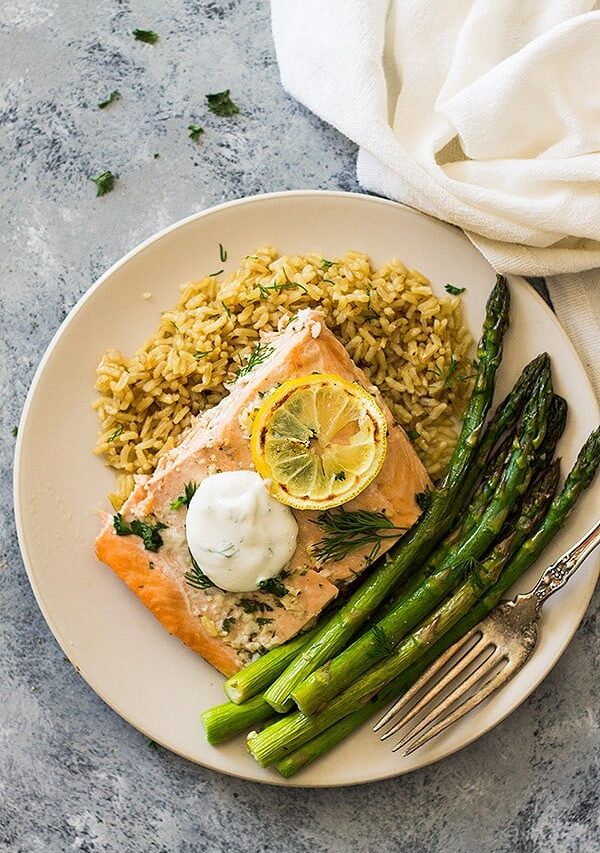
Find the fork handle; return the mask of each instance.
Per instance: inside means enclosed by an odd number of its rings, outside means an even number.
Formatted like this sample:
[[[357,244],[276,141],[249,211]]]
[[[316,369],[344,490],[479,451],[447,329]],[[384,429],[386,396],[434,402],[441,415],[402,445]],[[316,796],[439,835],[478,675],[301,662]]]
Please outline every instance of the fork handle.
[[[600,520],[581,539],[551,565],[546,570],[527,597],[536,597],[538,609],[546,599],[567,583],[570,578],[589,555],[600,543]]]

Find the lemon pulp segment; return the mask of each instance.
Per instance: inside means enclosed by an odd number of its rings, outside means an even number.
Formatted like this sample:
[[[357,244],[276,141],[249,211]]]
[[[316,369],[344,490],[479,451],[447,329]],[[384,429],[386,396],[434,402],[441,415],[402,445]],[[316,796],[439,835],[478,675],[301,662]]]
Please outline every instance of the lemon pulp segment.
[[[357,496],[377,475],[385,459],[387,426],[385,416],[370,393],[356,382],[350,382],[334,374],[312,374],[286,381],[265,399],[254,420],[251,439],[253,462],[259,474],[270,481],[270,492],[281,502],[299,509],[324,509],[338,506]]]

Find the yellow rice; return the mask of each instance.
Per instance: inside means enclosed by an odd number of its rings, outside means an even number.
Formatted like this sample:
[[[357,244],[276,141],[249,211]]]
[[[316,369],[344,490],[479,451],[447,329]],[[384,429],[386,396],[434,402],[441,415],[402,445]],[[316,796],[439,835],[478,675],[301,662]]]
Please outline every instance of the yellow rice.
[[[161,455],[176,445],[196,414],[218,403],[226,393],[225,383],[233,381],[263,332],[275,330],[302,307],[318,307],[324,314],[328,325],[354,360],[379,388],[398,423],[406,429],[433,480],[441,474],[453,450],[462,413],[472,385],[471,338],[462,318],[458,296],[435,297],[426,278],[395,259],[374,270],[368,256],[355,251],[328,261],[319,255],[281,256],[270,245],[243,259],[238,269],[221,282],[215,275],[181,286],[181,299],[173,310],[163,313],[154,334],[130,357],[108,349],[97,368],[96,388],[100,395],[94,405],[101,423],[96,450],[119,475],[118,490],[110,497],[117,508],[133,487],[133,475],[151,473]]]

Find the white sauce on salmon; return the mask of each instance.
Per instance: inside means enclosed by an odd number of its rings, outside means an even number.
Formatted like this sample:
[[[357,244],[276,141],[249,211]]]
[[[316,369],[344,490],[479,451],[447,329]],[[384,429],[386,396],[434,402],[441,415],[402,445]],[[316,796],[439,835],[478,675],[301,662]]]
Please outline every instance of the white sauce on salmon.
[[[187,544],[194,559],[204,574],[220,589],[233,593],[257,590],[261,581],[277,576],[290,560],[296,550],[298,526],[291,510],[269,495],[264,481],[256,472],[243,470],[224,472],[208,476],[201,482],[189,504],[186,521]]]

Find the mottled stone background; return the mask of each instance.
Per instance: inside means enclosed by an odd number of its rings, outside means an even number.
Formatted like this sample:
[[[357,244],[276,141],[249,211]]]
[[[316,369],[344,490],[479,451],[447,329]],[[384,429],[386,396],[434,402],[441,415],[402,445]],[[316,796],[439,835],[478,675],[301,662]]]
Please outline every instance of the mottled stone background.
[[[530,700],[494,731],[454,757],[408,777],[356,789],[300,791],[264,787],[220,776],[146,744],[146,739],[103,704],[66,661],[37,608],[24,571],[16,541],[11,498],[13,434],[34,369],[60,321],[101,272],[140,241],[178,218],[224,200],[264,191],[306,187],[356,190],[353,146],[285,95],[280,86],[269,29],[268,4],[254,0],[94,0],[0,0],[0,113],[2,249],[0,253],[0,450],[2,511],[0,517],[0,849],[4,851],[270,851],[355,851],[434,851],[476,853],[499,851],[591,851],[598,838],[598,596],[563,659]],[[229,121],[206,113],[204,94],[230,87],[242,113]],[[115,191],[98,200],[89,176],[108,167],[120,176]],[[161,35],[155,48],[132,40],[133,27],[152,28]],[[95,105],[115,87],[123,94],[120,102],[101,112]],[[186,137],[189,122],[202,123],[206,132],[198,145]]]

